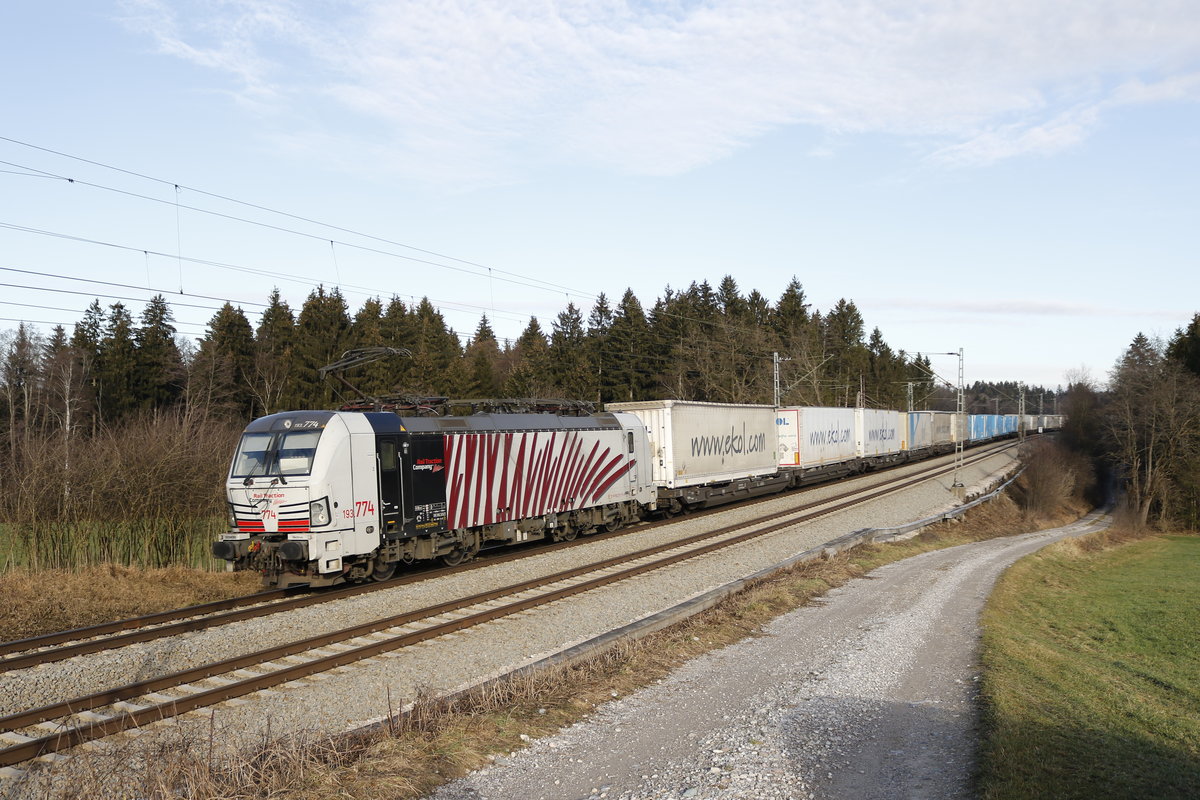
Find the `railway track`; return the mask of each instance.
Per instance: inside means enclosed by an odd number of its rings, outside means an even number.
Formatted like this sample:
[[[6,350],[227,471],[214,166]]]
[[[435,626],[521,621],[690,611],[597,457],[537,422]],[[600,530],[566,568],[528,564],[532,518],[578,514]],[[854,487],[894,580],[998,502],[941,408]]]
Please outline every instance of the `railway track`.
[[[427,569],[379,583],[366,583],[313,593],[294,589],[280,589],[71,630],[0,643],[0,673],[37,666],[74,657],[260,617],[297,610],[311,606],[490,566],[523,558],[531,553],[526,549],[501,548],[501,552],[457,566]],[[666,519],[646,522],[618,531],[596,534],[572,541],[539,545],[535,551],[540,554],[633,534],[643,533],[674,521]],[[1012,444],[1004,443],[973,454],[972,459],[983,457]],[[776,499],[779,495],[769,495],[744,503],[743,507]],[[693,513],[694,518],[725,511],[726,506]],[[878,475],[885,476],[889,471],[879,471]]]
[[[0,718],[0,738],[8,743],[0,752],[0,766],[8,766],[156,721],[394,651],[424,641],[727,548],[901,490],[952,470],[950,466],[933,466],[872,486],[853,489],[780,515],[775,513],[605,560],[280,646]],[[356,587],[320,596],[322,602],[354,593],[397,585],[392,583]],[[972,455],[967,464],[989,457],[1010,444]],[[424,580],[435,576],[430,573],[405,579]],[[318,602],[311,594],[295,600]],[[440,575],[463,569],[459,567],[435,572]],[[151,630],[164,631],[173,626],[165,625]]]

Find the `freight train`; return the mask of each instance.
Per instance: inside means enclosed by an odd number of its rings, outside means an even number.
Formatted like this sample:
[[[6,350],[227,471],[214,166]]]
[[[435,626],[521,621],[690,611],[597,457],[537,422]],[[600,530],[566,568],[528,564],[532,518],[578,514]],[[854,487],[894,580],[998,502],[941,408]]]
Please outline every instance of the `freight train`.
[[[486,548],[537,540],[567,541],[583,534],[613,530],[649,516],[681,513],[954,449],[957,443],[972,444],[1018,432],[1059,428],[1063,418],[835,408],[781,408],[674,401],[610,404],[606,412],[580,416],[481,413],[468,416],[406,416],[384,411],[299,411],[279,413],[251,421],[240,440],[226,483],[230,530],[213,543],[213,554],[235,569],[258,569],[267,586],[320,585],[388,579],[403,565],[435,560],[454,565]]]

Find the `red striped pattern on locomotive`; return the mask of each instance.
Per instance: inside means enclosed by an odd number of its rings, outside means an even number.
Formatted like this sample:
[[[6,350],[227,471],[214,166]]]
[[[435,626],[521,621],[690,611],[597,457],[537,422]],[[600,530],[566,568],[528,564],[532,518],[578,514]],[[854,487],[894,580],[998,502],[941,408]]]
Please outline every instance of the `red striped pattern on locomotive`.
[[[454,528],[491,524],[596,505],[623,475],[627,474],[636,462],[620,452],[621,437],[609,435],[611,445],[603,444],[604,432],[505,432],[446,435],[444,445],[447,464],[447,527]]]

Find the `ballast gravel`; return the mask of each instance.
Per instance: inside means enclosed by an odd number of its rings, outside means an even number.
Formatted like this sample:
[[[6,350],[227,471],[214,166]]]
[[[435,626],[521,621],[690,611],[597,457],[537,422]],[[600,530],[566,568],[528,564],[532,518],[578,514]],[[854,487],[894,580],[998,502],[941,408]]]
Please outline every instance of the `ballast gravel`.
[[[946,476],[796,527],[731,551],[693,559],[687,563],[369,660],[161,724],[195,728],[199,737],[218,729],[220,746],[237,747],[260,741],[267,732],[304,731],[340,732],[373,721],[423,694],[447,692],[475,685],[645,618],[855,530],[898,525],[948,510],[958,502]],[[586,561],[612,557],[724,524],[788,510],[830,497],[873,477],[869,476],[823,485],[761,503],[734,507],[713,518],[687,519],[639,534],[524,559],[296,611],[200,631],[35,668],[0,674],[0,713],[7,714],[110,687],[219,660],[531,578]],[[980,493],[1016,465],[1015,448],[963,470],[968,493]],[[927,460],[901,469],[914,472],[936,462]],[[759,725],[759,717],[746,717],[745,725]]]

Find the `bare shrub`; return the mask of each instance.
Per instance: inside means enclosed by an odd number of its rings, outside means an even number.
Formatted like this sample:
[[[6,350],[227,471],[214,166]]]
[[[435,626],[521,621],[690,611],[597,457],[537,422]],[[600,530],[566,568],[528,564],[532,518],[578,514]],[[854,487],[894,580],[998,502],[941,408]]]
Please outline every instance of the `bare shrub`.
[[[1030,443],[1024,455],[1025,469],[1019,482],[1018,495],[1022,507],[1026,514],[1038,516],[1049,516],[1082,497],[1091,487],[1095,479],[1093,470],[1086,458],[1067,449],[1050,439],[1039,439]]]
[[[206,561],[208,544],[223,523],[222,479],[240,427],[228,422],[194,417],[181,410],[146,415],[88,437],[33,439],[15,458],[20,467],[7,477],[0,499],[0,517],[8,523],[25,563],[32,568],[68,568],[109,562],[154,567],[176,564],[195,565]]]

